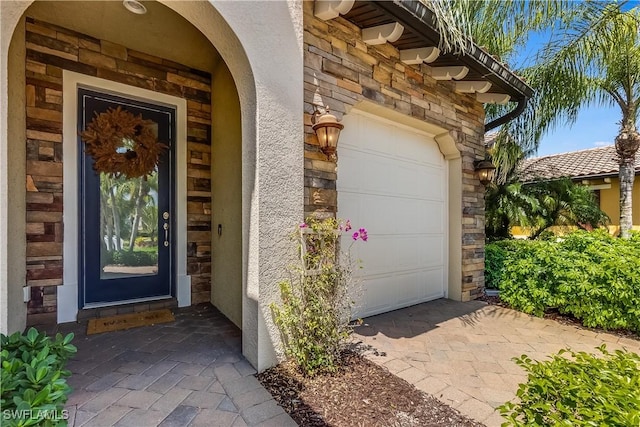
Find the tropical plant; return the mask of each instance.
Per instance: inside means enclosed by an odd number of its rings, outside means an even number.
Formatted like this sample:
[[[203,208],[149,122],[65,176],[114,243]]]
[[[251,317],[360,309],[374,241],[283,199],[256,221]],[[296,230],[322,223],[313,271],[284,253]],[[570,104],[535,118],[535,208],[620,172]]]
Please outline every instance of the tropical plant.
[[[469,39],[484,48],[493,55],[506,59],[515,49],[524,45],[530,31],[540,30],[549,26],[560,15],[575,7],[574,1],[566,0],[544,0],[540,1],[518,0],[505,1],[501,0],[486,0],[480,1],[458,0],[421,0],[436,16],[436,24],[441,35],[440,49],[449,52],[463,52],[469,47]]]
[[[575,226],[585,229],[589,229],[608,223],[608,216],[599,208],[593,192],[588,187],[574,183],[568,178],[525,184],[526,193],[537,202],[532,216],[527,218],[524,224],[531,228],[530,238],[535,239],[552,226]]]
[[[575,226],[588,229],[606,224],[610,218],[600,209],[593,193],[588,187],[573,183],[570,179],[524,183],[518,182],[517,168],[519,161],[525,156],[523,151],[514,141],[503,133],[489,150],[493,160],[497,165],[496,180],[487,187],[485,198],[485,230],[488,240],[497,240],[511,237],[511,228],[515,225],[528,227],[531,231],[530,237],[535,239],[552,226]]]

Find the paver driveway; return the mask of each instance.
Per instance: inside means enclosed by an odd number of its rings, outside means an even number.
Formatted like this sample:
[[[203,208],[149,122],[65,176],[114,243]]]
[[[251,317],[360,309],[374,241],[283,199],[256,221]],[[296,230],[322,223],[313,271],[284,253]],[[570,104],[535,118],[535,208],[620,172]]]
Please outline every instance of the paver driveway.
[[[580,351],[598,352],[594,348],[606,342],[608,350],[624,348],[640,353],[640,341],[622,338],[606,333],[599,333],[550,320],[537,318],[512,310],[475,301],[463,303],[442,299],[364,319],[364,324],[356,329],[355,337],[379,352],[377,356],[372,350],[366,354],[374,361],[385,366],[392,372],[468,416],[491,426],[499,426],[503,420],[493,408],[515,397],[518,384],[526,380],[525,372],[510,359],[525,354],[537,360],[542,360],[550,354],[567,347]]]
[[[132,427],[155,426],[266,426],[281,427],[298,425],[275,402],[254,377],[255,371],[241,354],[241,331],[209,304],[175,310],[176,322],[115,332],[86,336],[86,324],[63,324],[56,328],[63,333],[72,331],[77,335],[73,342],[78,348],[78,353],[66,366],[73,373],[67,382],[74,388],[66,407],[70,412],[70,426],[91,426],[104,427],[113,425]]]

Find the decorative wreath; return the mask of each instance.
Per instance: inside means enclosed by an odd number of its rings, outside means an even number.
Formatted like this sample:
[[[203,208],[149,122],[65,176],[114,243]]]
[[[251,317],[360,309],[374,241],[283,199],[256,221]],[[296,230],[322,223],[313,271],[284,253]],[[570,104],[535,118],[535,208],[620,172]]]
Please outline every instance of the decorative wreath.
[[[105,112],[98,114],[80,135],[85,144],[86,152],[94,158],[94,170],[111,175],[116,178],[122,176],[128,178],[145,177],[153,173],[162,153],[168,146],[158,141],[153,132],[151,120],[144,120],[141,115],[136,116],[118,106],[116,109],[110,108]]]

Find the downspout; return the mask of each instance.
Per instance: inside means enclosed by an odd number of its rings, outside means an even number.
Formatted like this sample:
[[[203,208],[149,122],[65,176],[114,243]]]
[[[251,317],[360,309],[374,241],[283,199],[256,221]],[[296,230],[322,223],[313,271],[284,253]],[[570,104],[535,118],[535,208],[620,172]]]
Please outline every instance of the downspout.
[[[511,111],[500,117],[490,122],[485,125],[485,133],[497,127],[510,121],[520,115],[524,110],[529,99],[525,97],[518,100],[517,106]]]

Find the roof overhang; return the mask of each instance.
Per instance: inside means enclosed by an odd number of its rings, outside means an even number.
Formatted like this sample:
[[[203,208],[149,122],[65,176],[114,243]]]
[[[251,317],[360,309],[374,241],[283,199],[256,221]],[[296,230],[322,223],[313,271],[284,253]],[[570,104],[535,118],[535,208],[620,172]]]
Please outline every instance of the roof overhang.
[[[390,43],[402,52],[402,50],[438,46],[440,42],[440,34],[437,29],[437,23],[435,14],[421,2],[413,0],[395,0],[393,1],[355,1],[352,7],[343,17],[361,28],[367,28],[397,22],[404,26],[404,31],[400,37]],[[460,53],[443,53],[436,59],[428,65],[434,68],[459,66],[464,65],[469,69],[468,74],[456,81],[463,82],[487,81],[491,83],[491,88],[485,93],[490,94],[508,94],[511,101],[522,103],[533,95],[533,89],[511,71],[507,67],[471,41],[468,41],[465,49]]]

